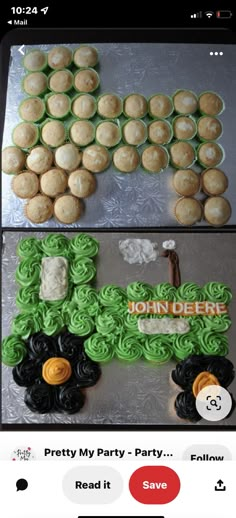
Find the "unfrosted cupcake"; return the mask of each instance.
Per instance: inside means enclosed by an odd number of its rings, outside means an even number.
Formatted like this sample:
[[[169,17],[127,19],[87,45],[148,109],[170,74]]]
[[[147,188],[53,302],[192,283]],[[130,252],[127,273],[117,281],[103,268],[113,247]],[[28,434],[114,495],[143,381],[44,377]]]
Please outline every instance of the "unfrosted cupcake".
[[[210,225],[215,226],[222,226],[226,224],[230,218],[231,214],[231,207],[229,202],[224,197],[218,196],[210,197],[206,200],[204,206],[204,215],[205,219]]]
[[[123,139],[127,144],[132,145],[137,145],[137,146],[142,144],[146,141],[147,137],[147,130],[146,125],[142,120],[132,119],[131,119],[124,124],[123,129]]]
[[[127,146],[122,146],[117,149],[113,154],[113,162],[116,168],[120,171],[126,173],[132,172],[137,169],[138,166],[140,162],[140,159],[138,151],[133,146],[125,145]]]
[[[162,120],[157,120],[152,122],[151,122],[148,127],[148,135],[149,141],[155,144],[166,144],[171,141],[172,135],[172,130],[171,126],[168,121]]]
[[[50,90],[56,93],[65,93],[69,91],[73,86],[73,75],[69,70],[65,69],[63,70],[59,70],[55,72],[54,72],[49,76],[48,83]]]
[[[82,204],[78,198],[68,194],[67,195],[63,195],[59,197],[55,200],[54,207],[54,214],[58,221],[64,224],[71,224],[77,221],[80,217],[82,213]]]
[[[28,95],[33,96],[38,96],[42,95],[46,92],[47,88],[47,75],[42,72],[33,72],[28,74],[23,78],[22,85],[24,90]]]
[[[47,66],[47,56],[43,51],[36,49],[35,49],[26,54],[23,61],[23,64],[26,69],[31,72],[35,72],[44,70]]]
[[[66,173],[62,169],[54,168],[42,174],[42,175],[40,179],[40,184],[41,192],[46,195],[52,198],[54,198],[59,195],[65,192],[66,189],[68,184],[68,178]]]
[[[63,93],[59,93],[55,94],[51,94],[46,97],[46,111],[49,116],[55,118],[60,119],[66,117],[69,111],[70,111],[70,106],[71,102],[69,96]]]
[[[55,153],[55,164],[60,168],[66,171],[72,171],[78,168],[79,165],[81,161],[81,154],[79,150],[74,144],[70,144],[68,143],[58,148]]]
[[[16,174],[23,170],[24,166],[25,166],[26,156],[24,152],[20,149],[17,147],[13,146],[9,146],[9,147],[4,148],[2,152],[2,169],[4,173],[11,174]]]
[[[69,48],[62,46],[57,46],[59,47],[55,47],[49,51],[48,56],[48,64],[50,68],[55,69],[62,69],[67,67],[70,66],[72,59],[72,52]]]
[[[203,92],[199,97],[199,108],[200,112],[204,115],[214,116],[218,115],[222,112],[224,108],[224,104],[222,99],[219,95],[214,92]]]
[[[223,160],[224,156],[223,150],[220,145],[213,142],[207,142],[202,144],[201,144],[198,149],[198,160],[200,164],[207,168],[214,167],[220,164]]]
[[[64,143],[64,142],[66,138],[66,130],[62,122],[61,121],[53,120],[47,120],[42,127],[41,132],[41,138],[42,142],[49,146],[54,148],[59,146]]]
[[[44,195],[38,194],[27,203],[24,210],[26,216],[31,222],[36,223],[38,224],[43,223],[52,217],[53,213],[53,204],[50,198]]]
[[[222,127],[221,122],[217,119],[213,117],[207,116],[202,116],[198,121],[197,129],[198,133],[198,137],[202,140],[216,140],[221,136],[222,132]]]
[[[72,142],[79,146],[86,146],[92,142],[93,142],[95,135],[95,131],[94,126],[90,121],[86,120],[81,120],[83,121],[77,121],[73,122],[70,128],[69,133],[70,138]]]
[[[13,178],[12,185],[13,192],[20,198],[25,199],[34,197],[37,193],[39,189],[39,181],[37,175],[31,171],[24,171],[19,174]]]
[[[118,144],[120,142],[121,138],[121,133],[120,129],[116,123],[109,121],[105,121],[100,123],[99,123],[96,129],[96,141],[100,144],[109,148],[114,146]]]
[[[179,169],[175,174],[173,180],[173,185],[175,190],[179,195],[184,196],[192,196],[196,194],[199,190],[200,186],[200,175],[199,175],[194,171],[190,169]]]
[[[224,172],[219,169],[213,168],[203,171],[201,175],[202,179],[202,189],[206,195],[217,196],[223,194],[226,190],[228,186],[228,180]]]
[[[185,115],[190,114],[192,114],[196,112],[198,105],[198,101],[196,95],[192,92],[188,90],[179,90],[174,94],[173,98],[174,108],[177,113]]]
[[[175,141],[170,147],[170,153],[172,165],[177,168],[187,168],[191,166],[194,162],[195,160],[195,151],[193,147],[190,143],[182,141]]]
[[[203,212],[201,203],[197,200],[193,198],[189,197],[183,197],[177,201],[175,208],[175,215],[178,222],[183,225],[191,226],[201,220],[202,216],[202,212]]]
[[[71,109],[71,111],[73,115],[81,119],[89,119],[93,117],[95,115],[96,111],[96,103],[95,99],[92,95],[88,94],[81,94],[77,96],[72,100]]]
[[[110,156],[106,148],[102,146],[98,145],[91,145],[84,150],[83,155],[82,162],[83,160],[83,166],[88,170],[95,173],[99,173],[103,171],[109,166],[110,160]]]
[[[13,131],[12,137],[13,143],[21,148],[25,149],[33,147],[37,142],[39,137],[39,133],[38,128],[35,124],[31,123],[23,122],[19,124],[18,124]]]
[[[113,119],[120,116],[122,112],[123,107],[123,103],[121,98],[118,96],[114,94],[111,93],[107,93],[102,95],[98,98],[97,110],[99,115],[102,117],[106,119]]]
[[[77,49],[75,50],[73,58],[74,64],[78,67],[95,67],[98,61],[98,53],[96,49],[94,47],[86,45],[82,45]]]
[[[97,73],[94,69],[90,68],[84,68],[75,73],[74,80],[74,86],[77,91],[85,93],[93,92],[94,91],[98,88],[99,84],[99,77]]]
[[[173,124],[173,130],[175,138],[179,139],[180,140],[189,140],[193,138],[195,136],[196,132],[196,124],[193,118],[186,116],[178,116],[176,117],[175,117],[172,124]]]
[[[68,185],[72,194],[80,198],[85,198],[89,196],[95,192],[96,188],[96,180],[93,174],[88,171],[84,169],[79,169],[69,174]]]
[[[125,98],[124,103],[124,115],[131,118],[142,118],[146,115],[148,107],[147,101],[143,95],[133,93],[135,94],[131,94]]]
[[[149,100],[148,107],[149,105],[149,115],[153,118],[166,118],[170,116],[172,114],[173,110],[173,104],[172,100],[169,96],[160,93],[160,94],[153,95]]]
[[[158,173],[164,170],[168,165],[168,154],[165,148],[162,147],[158,145],[151,145],[144,150],[142,154],[142,159],[141,157],[143,167],[148,171]]]
[[[47,148],[43,146],[37,146],[31,150],[27,158],[26,162],[28,169],[36,173],[37,174],[41,174],[49,170],[53,162],[53,155],[52,151]]]
[[[45,111],[45,104],[43,100],[41,98],[37,97],[31,97],[24,99],[21,103],[19,107],[19,112],[20,116],[24,121],[29,122],[36,122],[40,120],[44,117]]]

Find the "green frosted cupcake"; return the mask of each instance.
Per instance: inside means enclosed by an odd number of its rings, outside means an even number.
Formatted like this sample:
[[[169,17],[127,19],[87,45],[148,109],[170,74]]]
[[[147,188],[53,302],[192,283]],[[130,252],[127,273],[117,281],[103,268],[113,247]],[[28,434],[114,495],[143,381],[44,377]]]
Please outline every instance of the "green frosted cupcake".
[[[25,357],[27,353],[26,345],[20,336],[12,335],[11,335],[6,338],[3,339],[2,344],[2,362],[6,365],[10,367],[13,367],[21,363]]]
[[[209,282],[204,285],[202,289],[202,292],[205,300],[223,303],[227,305],[231,302],[232,298],[232,294],[231,290],[228,285],[224,284],[225,283],[213,282]]]
[[[175,335],[175,338],[173,342],[173,352],[177,360],[180,361],[185,359],[194,354],[198,354],[199,352],[199,342],[197,337],[195,333],[191,332],[184,334]]]
[[[46,306],[45,308],[42,312],[42,332],[49,336],[55,335],[62,331],[64,327],[64,323],[62,315],[60,311],[56,308],[51,307],[53,308],[46,309]]]
[[[97,290],[88,285],[84,285],[76,286],[74,289],[73,295],[73,299],[74,303],[78,306],[79,310],[85,310],[90,316],[94,316],[98,314],[99,310],[99,303]]]
[[[96,325],[96,328],[97,332],[101,334],[106,336],[110,334],[116,335],[121,333],[123,328],[123,321],[122,317],[118,314],[117,313],[115,308],[106,308],[105,310],[98,314],[95,321]]]
[[[98,254],[99,248],[99,243],[97,239],[89,235],[84,233],[80,233],[70,240],[69,245],[71,252],[77,255],[85,257],[94,257]]]
[[[91,282],[96,276],[96,268],[94,264],[93,260],[88,257],[82,257],[78,256],[78,257],[71,261],[69,270],[70,280],[75,284],[82,284]]]
[[[12,326],[12,333],[15,335],[21,336],[21,338],[25,340],[26,339],[31,335],[35,333],[40,331],[42,323],[40,317],[39,313],[38,312],[33,314],[31,313],[23,313],[19,314],[13,319]]]
[[[135,281],[137,282],[130,283],[127,287],[127,296],[129,301],[140,302],[146,301],[148,300],[152,300],[153,296],[153,290],[151,286],[152,285],[146,284],[148,283],[141,282]]]
[[[39,294],[39,289],[37,286],[33,285],[34,286],[22,287],[18,292],[16,298],[16,304],[19,309],[24,312],[31,312],[38,309],[38,304],[40,303]]]
[[[93,331],[95,326],[93,318],[89,315],[88,316],[87,312],[82,310],[78,311],[78,309],[74,309],[69,316],[67,324],[69,332],[79,336],[85,336],[90,335]]]
[[[218,333],[209,329],[204,329],[198,333],[198,337],[200,346],[200,351],[202,354],[209,355],[226,356],[228,353],[228,340],[226,336],[221,333]]]
[[[143,355],[146,360],[159,364],[163,364],[169,362],[172,357],[173,353],[172,346],[172,342],[170,337],[165,335],[156,335],[152,337],[147,337],[143,346]]]
[[[41,259],[42,255],[41,242],[37,239],[32,237],[30,238],[25,238],[20,240],[17,246],[17,255],[22,258],[32,257],[35,259]]]
[[[45,256],[69,257],[70,255],[69,249],[70,247],[70,243],[69,239],[64,236],[63,234],[53,233],[51,234],[47,234],[45,238],[41,241],[41,247],[43,252]]]
[[[202,290],[198,285],[192,282],[187,282],[182,284],[178,287],[176,291],[175,298],[176,301],[180,301],[195,302],[204,300],[204,298]]]
[[[67,94],[63,93],[50,93],[52,94],[48,94],[45,98],[46,108],[46,112],[49,117],[56,119],[63,119],[67,117],[69,115],[71,107],[71,100],[69,96]]]
[[[28,258],[22,260],[18,266],[16,270],[15,276],[17,283],[21,285],[22,287],[26,286],[25,287],[33,285],[38,284],[39,280],[41,267],[39,258],[30,257],[26,257]]]
[[[87,339],[84,343],[84,348],[85,352],[90,359],[97,362],[102,362],[106,363],[112,359],[114,355],[114,347],[111,336],[106,337],[95,332],[92,336]]]
[[[138,341],[137,336],[130,334],[132,333],[128,333],[123,336],[120,336],[119,340],[115,347],[115,354],[117,358],[123,361],[130,362],[130,363],[136,361],[141,358],[143,351],[141,342]]]
[[[127,311],[128,310],[127,301],[127,296],[125,290],[119,287],[120,286],[110,285],[104,285],[99,291],[98,298],[101,305],[107,307],[111,307],[115,309],[119,312],[119,308],[123,306],[126,302]]]
[[[161,283],[153,287],[153,295],[154,299],[162,301],[173,301],[175,300],[176,292],[176,288],[172,285],[169,283]]]
[[[45,70],[47,67],[47,54],[42,51],[38,49],[34,49],[36,50],[29,51],[25,56],[23,59],[23,66],[30,72],[39,72]]]

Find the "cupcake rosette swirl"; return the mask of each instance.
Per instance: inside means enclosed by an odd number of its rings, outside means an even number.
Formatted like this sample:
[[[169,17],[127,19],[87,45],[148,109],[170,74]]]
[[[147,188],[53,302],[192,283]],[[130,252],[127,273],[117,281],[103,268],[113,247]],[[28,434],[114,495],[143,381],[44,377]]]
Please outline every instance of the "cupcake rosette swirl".
[[[70,244],[69,244],[71,252],[76,255],[93,258],[94,257],[98,254],[99,248],[99,242],[93,237],[89,235],[84,233],[81,233],[76,236],[70,240]]]
[[[112,337],[108,336],[106,337],[98,333],[95,333],[84,342],[84,348],[87,355],[91,360],[98,362],[109,362],[113,358],[114,354],[114,346],[113,342]]]
[[[80,359],[77,363],[74,369],[75,374],[77,383],[79,387],[90,387],[95,385],[99,379],[101,375],[101,371],[100,367],[98,363],[92,361],[86,357],[84,359]]]
[[[42,330],[46,335],[51,336],[55,335],[61,331],[64,327],[64,323],[63,318],[60,311],[55,308],[44,308],[42,311]]]
[[[172,358],[173,354],[171,341],[169,337],[165,335],[156,335],[151,338],[147,337],[143,346],[143,355],[146,360],[160,364],[163,364],[167,362]]]
[[[201,288],[196,284],[191,282],[187,282],[180,285],[177,289],[175,299],[177,301],[187,301],[192,302],[201,301],[204,299],[203,294]]]
[[[211,315],[203,316],[203,320],[205,327],[211,330],[211,331],[215,331],[220,333],[222,332],[226,332],[230,327],[232,322],[228,314],[223,314],[219,315]]]
[[[40,261],[31,257],[22,260],[19,264],[16,270],[15,277],[18,284],[23,287],[32,286],[30,285],[38,284],[40,276],[40,269],[41,271]]]
[[[73,294],[73,299],[71,299],[75,302],[79,309],[82,309],[87,311],[90,316],[94,316],[98,314],[99,310],[99,306],[98,295],[96,290],[90,286],[85,284],[85,285],[76,286],[74,289]]]
[[[75,284],[81,284],[88,283],[92,281],[93,281],[96,276],[96,268],[92,259],[88,257],[84,257],[78,256],[72,262],[71,260],[69,271],[69,277],[71,281]]]
[[[39,312],[37,311],[38,312],[30,313],[21,313],[16,316],[13,320],[11,329],[13,335],[17,335],[22,337],[21,338],[24,340],[34,333],[39,331],[41,329],[42,323],[41,316]]]
[[[85,336],[89,335],[93,332],[95,325],[93,318],[88,315],[86,311],[85,311],[74,309],[69,316],[68,322],[67,326],[69,331],[70,332],[79,336]]]
[[[190,355],[197,354],[199,351],[199,343],[197,337],[194,332],[188,332],[190,333],[182,334],[176,334],[173,343],[173,352],[177,360],[183,360],[190,356]]]
[[[74,302],[72,298],[71,302],[70,300],[65,300],[62,305],[59,309],[60,312],[65,326],[68,326],[68,324],[70,321],[70,315],[76,308],[78,312],[78,308],[79,309],[75,301]]]
[[[153,291],[152,287],[148,284],[143,282],[133,282],[127,286],[127,296],[129,301],[140,302],[138,301],[143,301],[152,300],[153,296]]]
[[[220,333],[215,332],[208,329],[205,329],[198,333],[199,344],[200,346],[200,352],[207,355],[212,355],[227,356],[229,348],[228,345],[228,340],[226,336]]]
[[[40,301],[39,296],[39,290],[37,286],[33,285],[34,286],[23,287],[19,290],[16,296],[16,304],[19,309],[23,312],[28,312],[30,313],[37,309]]]
[[[172,286],[170,283],[166,282],[167,283],[161,283],[153,287],[153,296],[155,300],[169,301],[173,301],[175,300],[176,292],[176,287]]]
[[[3,364],[4,364],[10,367],[13,367],[21,363],[25,357],[27,353],[27,349],[24,341],[21,336],[14,335],[10,335],[2,340],[2,350],[1,355]]]
[[[111,307],[119,309],[121,305],[126,305],[124,304],[128,302],[127,300],[126,293],[124,289],[114,285],[104,285],[99,291],[98,298],[101,305],[105,307]],[[128,304],[126,307],[128,312]]]
[[[116,335],[121,333],[123,328],[123,319],[118,315],[117,314],[115,310],[111,308],[107,308],[107,309],[101,312],[95,319],[96,327],[97,332],[101,334],[106,336],[107,335],[112,334]]]
[[[52,233],[53,234],[48,234],[41,242],[41,246],[44,256],[51,257],[49,256],[58,257],[63,257],[67,258],[71,257],[70,251],[69,248],[69,239],[67,238],[62,234],[58,234]]]
[[[40,241],[37,239],[32,237],[30,238],[25,238],[20,240],[17,246],[17,255],[22,259],[28,258],[29,257],[34,258],[40,260],[43,254],[42,251]]]
[[[187,420],[193,422],[197,422],[202,419],[196,408],[196,401],[194,396],[192,392],[190,391],[183,391],[185,392],[180,392],[177,396],[175,402],[175,407],[176,413],[179,418]]]
[[[194,315],[192,316],[180,316],[180,318],[186,319],[189,324],[190,328],[190,333],[196,334],[203,329],[204,329],[205,325],[204,321],[204,317],[202,317],[198,315]]]
[[[215,302],[220,302],[225,304],[228,305],[232,299],[232,293],[230,289],[226,284],[217,282],[211,282],[207,283],[203,286],[202,291],[204,295],[205,300],[207,300]]]
[[[128,362],[133,362],[141,358],[142,354],[142,345],[139,341],[136,335],[134,335],[130,333],[125,333],[127,334],[121,335],[115,347],[115,354],[120,360]]]

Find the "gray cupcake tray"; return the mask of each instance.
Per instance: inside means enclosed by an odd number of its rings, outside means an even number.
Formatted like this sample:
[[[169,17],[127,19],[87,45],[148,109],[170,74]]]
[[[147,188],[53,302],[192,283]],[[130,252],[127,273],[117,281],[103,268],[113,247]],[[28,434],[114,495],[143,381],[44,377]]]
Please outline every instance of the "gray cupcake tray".
[[[198,95],[205,90],[213,90],[221,95],[225,103],[225,110],[219,117],[223,125],[223,133],[218,142],[225,150],[225,158],[220,167],[226,174],[229,180],[229,186],[224,196],[231,202],[232,214],[227,226],[236,224],[236,205],[235,201],[236,183],[235,169],[236,157],[236,149],[234,141],[234,122],[236,118],[236,107],[232,85],[236,80],[235,58],[236,50],[234,45],[222,45],[225,54],[217,58],[210,55],[210,51],[218,50],[218,45],[202,44],[116,43],[111,44],[88,42],[97,48],[99,53],[99,63],[97,70],[100,76],[100,88],[95,92],[96,96],[106,92],[115,92],[123,98],[132,92],[141,93],[147,98],[156,93],[160,92],[171,95],[178,89],[190,89]],[[159,174],[145,172],[140,166],[135,172],[129,174],[119,173],[111,164],[108,170],[97,175],[97,190],[93,195],[85,200],[85,211],[81,219],[68,227],[72,228],[101,227],[161,227],[170,226],[181,228],[174,216],[174,207],[179,197],[175,192],[172,185],[174,169],[170,166]],[[26,73],[22,65],[22,55],[18,52],[19,46],[12,46],[8,80],[6,111],[3,139],[3,147],[12,145],[11,134],[13,129],[19,122],[18,107],[25,95],[21,90],[21,81]],[[12,176],[2,174],[2,224],[6,227],[32,227],[36,226],[25,218],[23,210],[25,202],[16,197],[11,189]],[[66,226],[52,219],[36,228],[61,228]],[[207,197],[202,193],[198,193],[195,197],[203,202]],[[41,49],[48,52],[54,45],[41,45]],[[199,173],[203,169],[196,162],[192,168]],[[207,226],[206,221],[202,221],[193,228]],[[192,142],[195,148],[200,142],[193,138]],[[74,49],[80,44],[64,45]],[[147,143],[138,148],[140,153],[146,147]],[[25,51],[36,47],[25,46]],[[99,120],[96,116],[94,120],[95,125]],[[143,121],[150,122],[147,116]],[[67,125],[72,121],[69,117]],[[169,120],[173,120],[174,113]],[[126,119],[122,117],[120,123]]]

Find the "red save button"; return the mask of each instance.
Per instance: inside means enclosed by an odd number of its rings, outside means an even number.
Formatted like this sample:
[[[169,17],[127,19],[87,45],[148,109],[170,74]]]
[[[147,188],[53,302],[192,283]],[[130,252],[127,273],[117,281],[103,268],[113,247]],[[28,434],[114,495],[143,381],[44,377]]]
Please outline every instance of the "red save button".
[[[170,502],[176,498],[180,490],[180,480],[176,472],[170,468],[165,466],[145,466],[138,469],[131,475],[129,483],[129,489],[134,499],[143,504],[165,504]]]

